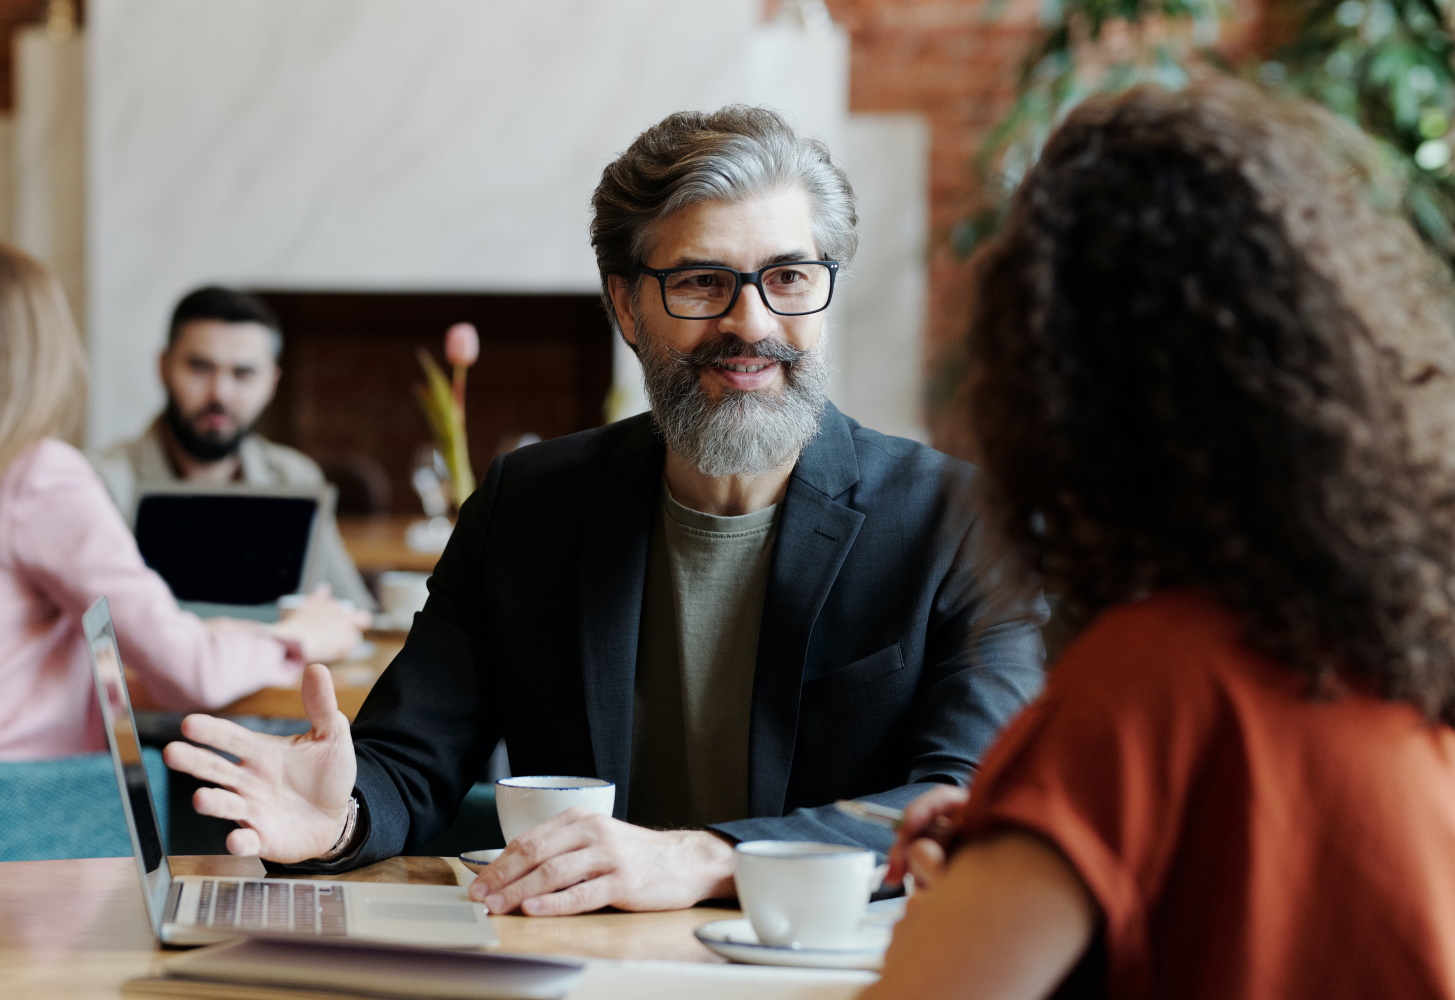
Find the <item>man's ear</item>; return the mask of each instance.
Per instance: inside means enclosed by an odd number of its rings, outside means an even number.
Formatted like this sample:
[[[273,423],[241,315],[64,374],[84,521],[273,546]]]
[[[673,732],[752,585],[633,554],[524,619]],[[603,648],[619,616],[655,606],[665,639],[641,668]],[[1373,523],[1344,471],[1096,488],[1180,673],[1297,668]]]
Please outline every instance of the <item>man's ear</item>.
[[[157,359],[157,368],[159,380],[163,386],[169,390],[169,385],[168,372],[171,349],[169,345],[160,352]]]
[[[617,323],[626,342],[635,349],[637,345],[635,317],[632,307],[632,299],[631,290],[626,279],[617,275],[608,275],[607,286]]]

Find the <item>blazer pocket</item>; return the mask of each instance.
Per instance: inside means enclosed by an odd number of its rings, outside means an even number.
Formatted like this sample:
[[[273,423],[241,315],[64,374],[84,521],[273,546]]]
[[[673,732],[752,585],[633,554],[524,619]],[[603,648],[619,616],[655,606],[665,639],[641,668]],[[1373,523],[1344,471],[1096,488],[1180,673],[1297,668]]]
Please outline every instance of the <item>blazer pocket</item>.
[[[903,670],[905,665],[900,645],[896,643],[888,647],[804,683],[802,687],[800,706],[805,707],[835,698]]]

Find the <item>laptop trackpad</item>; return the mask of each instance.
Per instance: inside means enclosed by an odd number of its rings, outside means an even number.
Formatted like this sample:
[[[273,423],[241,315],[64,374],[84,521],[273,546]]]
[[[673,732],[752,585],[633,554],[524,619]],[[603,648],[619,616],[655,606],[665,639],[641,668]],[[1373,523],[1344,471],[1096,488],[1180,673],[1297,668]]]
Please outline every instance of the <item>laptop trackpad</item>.
[[[393,901],[369,899],[367,903],[369,918],[376,920],[401,921],[476,922],[475,907],[464,903],[428,903]]]

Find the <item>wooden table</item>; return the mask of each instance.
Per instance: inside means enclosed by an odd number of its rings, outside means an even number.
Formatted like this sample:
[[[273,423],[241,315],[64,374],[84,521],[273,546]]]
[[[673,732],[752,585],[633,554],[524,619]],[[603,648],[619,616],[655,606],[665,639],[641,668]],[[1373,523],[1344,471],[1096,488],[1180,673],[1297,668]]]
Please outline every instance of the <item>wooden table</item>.
[[[338,525],[345,547],[361,573],[375,574],[391,570],[404,570],[431,573],[439,556],[439,552],[423,552],[410,548],[405,542],[405,533],[410,524],[422,520],[418,514],[388,514],[338,518]]]
[[[115,1000],[126,981],[151,974],[160,952],[150,932],[132,858],[101,859],[0,863],[0,995],[9,1000]],[[561,918],[492,917],[503,951],[595,958],[648,959],[695,962],[722,961],[696,941],[691,931],[702,923],[738,915],[735,910],[701,909],[639,914],[609,912]],[[441,858],[396,858],[339,877],[345,880],[456,884],[457,869]],[[221,856],[172,857],[173,874],[261,876],[264,870],[257,860]]]

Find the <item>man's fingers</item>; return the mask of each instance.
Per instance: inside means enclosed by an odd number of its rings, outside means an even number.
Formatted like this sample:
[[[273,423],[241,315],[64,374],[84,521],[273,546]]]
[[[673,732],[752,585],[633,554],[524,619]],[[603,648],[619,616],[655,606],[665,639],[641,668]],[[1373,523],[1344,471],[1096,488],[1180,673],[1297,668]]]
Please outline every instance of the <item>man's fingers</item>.
[[[196,790],[193,796],[193,804],[196,811],[200,814],[233,821],[241,821],[249,818],[250,810],[246,799],[234,792],[219,788],[204,787]]]
[[[333,736],[341,720],[331,674],[323,664],[314,663],[307,666],[302,678],[302,699],[306,715],[316,735],[322,737]]]
[[[550,858],[522,877],[486,897],[485,902],[492,912],[511,912],[525,900],[562,890],[602,873],[596,853],[587,849],[571,851]]]
[[[271,737],[250,731],[231,721],[200,714],[191,714],[182,719],[181,732],[188,740],[224,751],[237,757],[246,759],[254,755]]]
[[[483,885],[486,894],[496,892],[532,871],[539,865],[559,855],[585,847],[593,839],[589,826],[591,814],[581,811],[571,810],[516,837],[505,850],[477,879],[477,885]],[[565,818],[574,811],[576,815]]]
[[[528,916],[560,916],[588,912],[603,908],[613,902],[615,882],[611,875],[580,882],[562,891],[528,898],[522,904],[522,909]]]
[[[226,839],[226,846],[231,855],[253,857],[261,854],[261,839],[257,831],[247,828],[239,828],[231,832]]]
[[[174,770],[189,774],[200,780],[235,789],[246,779],[246,773],[241,767],[228,761],[211,750],[180,742],[173,742],[164,747],[163,758],[167,766]]]

